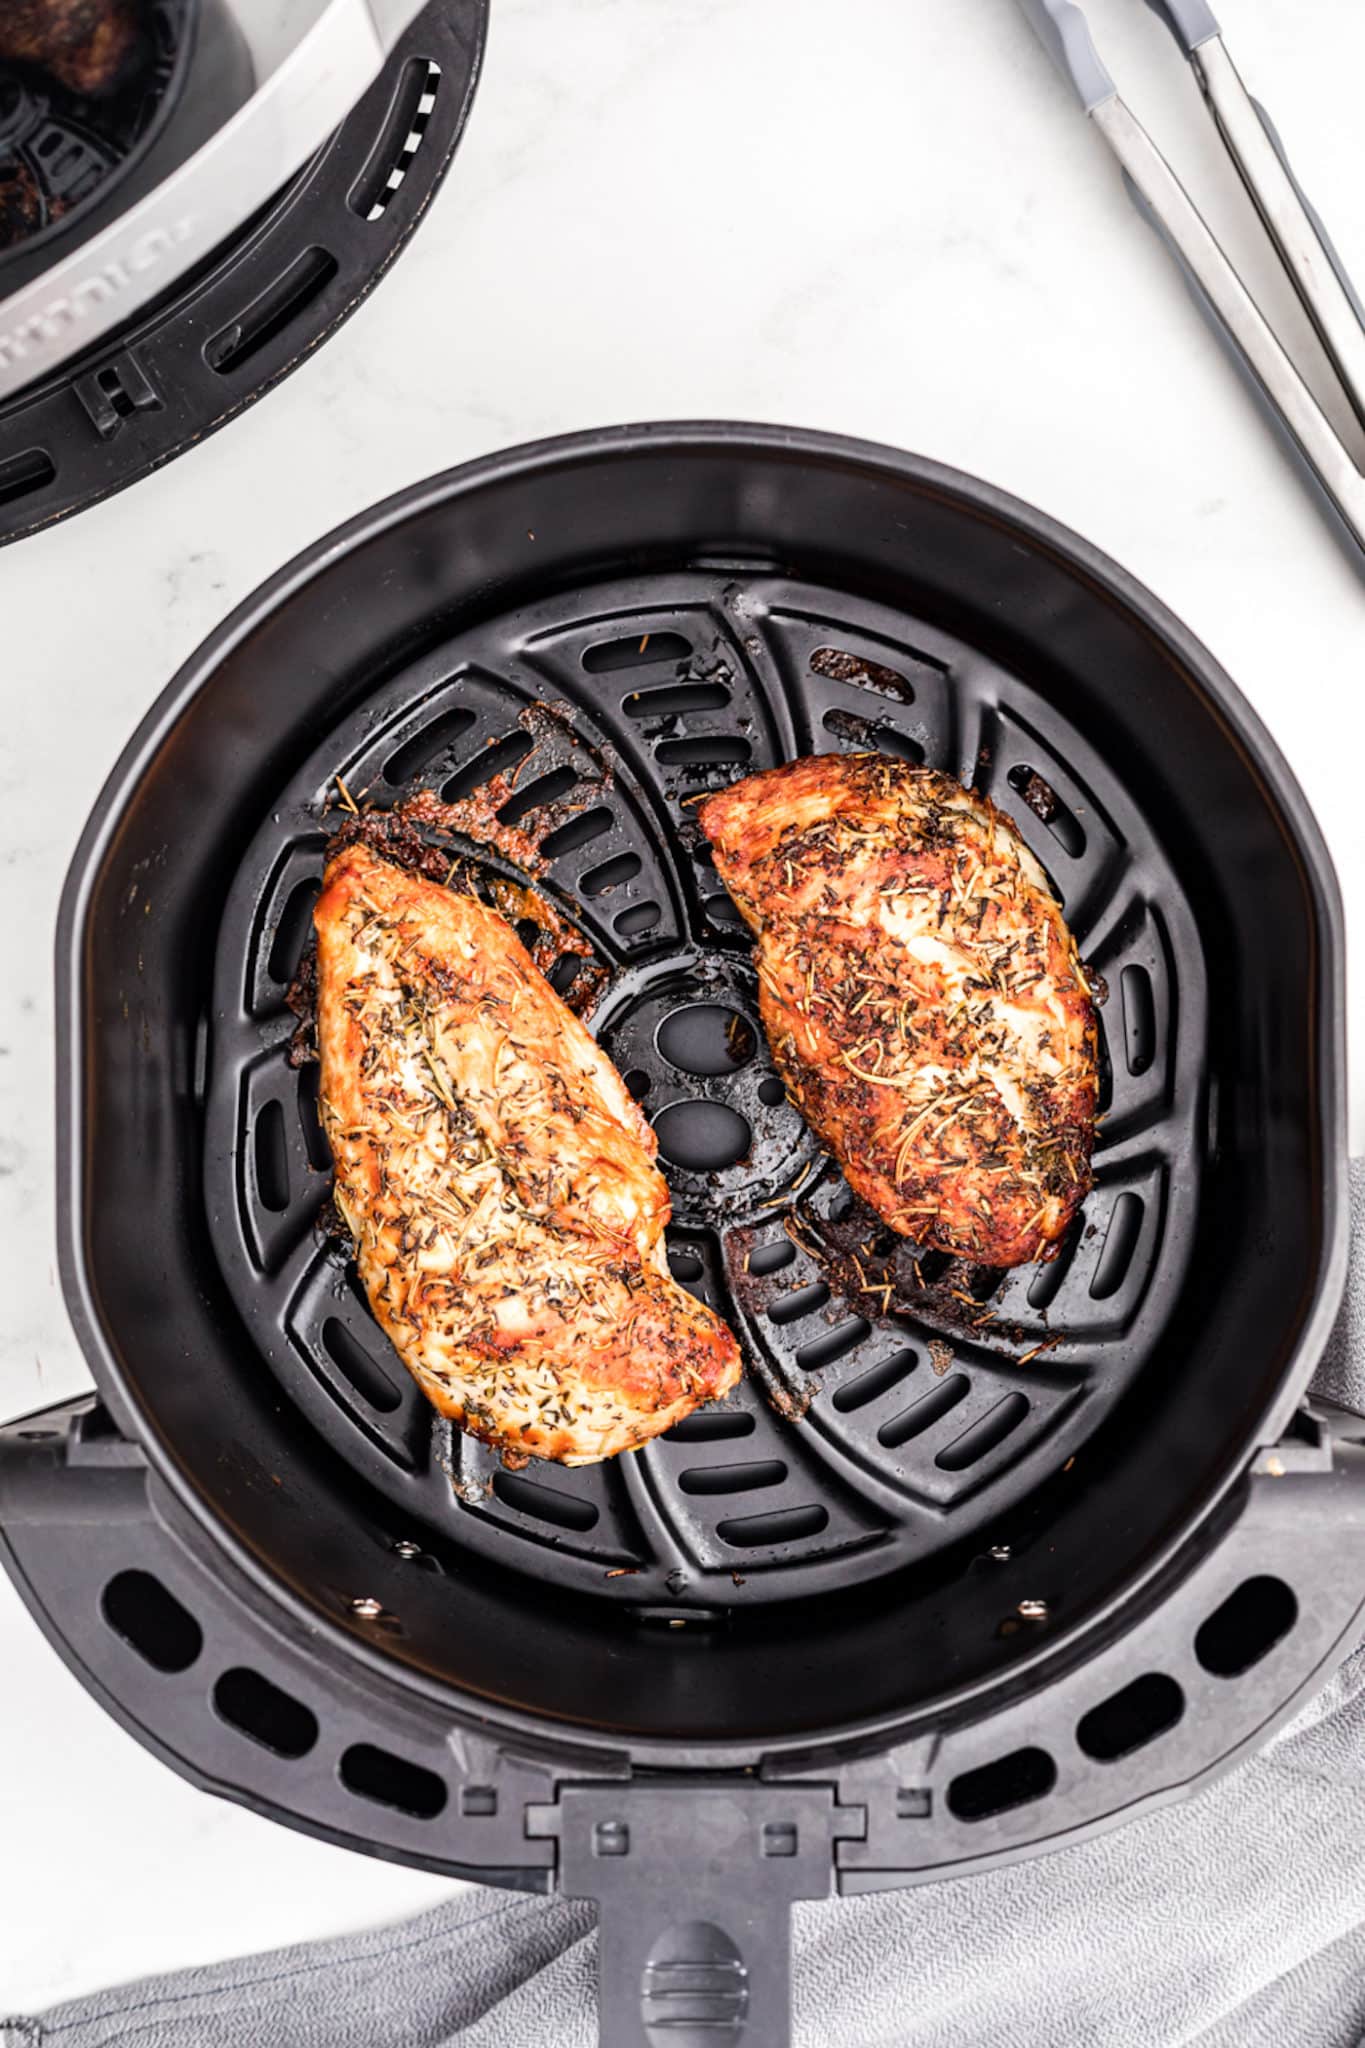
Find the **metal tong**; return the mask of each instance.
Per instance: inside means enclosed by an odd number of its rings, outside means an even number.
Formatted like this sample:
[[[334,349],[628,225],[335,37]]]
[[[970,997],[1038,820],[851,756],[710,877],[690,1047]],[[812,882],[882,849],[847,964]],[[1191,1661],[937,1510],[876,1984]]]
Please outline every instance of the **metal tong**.
[[[1084,15],[1073,0],[1020,0],[1023,11],[1122,167],[1129,194],[1181,262],[1201,308],[1247,371],[1359,552],[1365,557],[1365,478],[1172,169],[1121,97],[1095,49]],[[1365,313],[1320,220],[1295,179],[1271,120],[1243,84],[1206,0],[1146,0],[1168,26],[1193,70],[1215,124],[1322,344],[1356,417],[1365,429]]]

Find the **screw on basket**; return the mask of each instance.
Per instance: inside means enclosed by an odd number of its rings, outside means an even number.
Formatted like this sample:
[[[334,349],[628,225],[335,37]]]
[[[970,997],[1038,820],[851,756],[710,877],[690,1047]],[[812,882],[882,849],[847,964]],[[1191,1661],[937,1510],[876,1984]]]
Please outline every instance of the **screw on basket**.
[[[415,1559],[421,1555],[420,1545],[410,1539],[401,1539],[394,1542],[392,1546],[394,1553],[401,1558],[408,1560]]]
[[[352,1599],[350,1603],[351,1612],[359,1618],[370,1620],[379,1618],[383,1614],[382,1602],[370,1596],[360,1596]]]
[[[1049,1607],[1047,1601],[1036,1598],[1029,1598],[1019,1601],[1017,1610],[1021,1618],[1028,1621],[1043,1621],[1049,1617]]]

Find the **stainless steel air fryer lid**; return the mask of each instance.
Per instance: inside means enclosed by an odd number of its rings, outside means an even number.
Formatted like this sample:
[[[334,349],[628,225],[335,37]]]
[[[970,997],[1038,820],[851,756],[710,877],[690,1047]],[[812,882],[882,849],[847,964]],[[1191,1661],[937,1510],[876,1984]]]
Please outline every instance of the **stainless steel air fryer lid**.
[[[634,2043],[667,2009],[667,1966],[689,1961],[745,1995],[749,2040],[781,2038],[783,1922],[791,1898],[910,1882],[1049,1847],[1202,1781],[1264,1735],[1325,1672],[1365,1591],[1357,1420],[1301,1406],[1343,1284],[1345,1251],[1341,911],[1323,842],[1278,750],[1206,651],[1113,564],[1024,505],[930,462],[777,427],[668,426],[607,431],[511,452],[415,487],[323,541],[240,608],[166,691],[111,777],[71,869],[60,936],[63,1281],[100,1397],[0,1433],[0,1525],[14,1578],[57,1646],[135,1732],[191,1777],[329,1838],[432,1867],[602,1900],[605,2037]],[[307,1075],[287,1066],[284,994],[306,932],[334,776],[385,804],[416,783],[467,788],[521,752],[517,713],[533,696],[565,703],[584,758],[611,758],[612,790],[585,798],[579,835],[547,836],[552,887],[616,968],[592,1024],[643,1083],[646,1108],[723,1098],[754,1130],[751,1158],[673,1169],[675,1271],[732,1317],[751,1365],[740,1394],[635,1456],[581,1472],[503,1472],[409,1391],[314,1222],[327,1185]],[[764,1090],[761,1049],[740,1073],[689,1073],[660,1040],[656,1012],[753,1004],[745,941],[685,826],[685,797],[795,752],[871,744],[951,770],[1006,807],[1055,880],[1085,957],[1103,977],[1109,1096],[1094,1193],[1060,1267],[1006,1280],[1001,1319],[1059,1340],[1033,1362],[837,1298],[797,1259],[773,1264],[759,1291],[738,1285],[735,1252],[780,1244],[784,1204],[838,1217],[839,1184]],[[523,828],[569,764],[546,755],[517,784]]]
[[[26,193],[44,224],[0,254],[0,543],[38,529],[109,494],[203,440],[301,363],[358,305],[408,241],[449,165],[469,110],[483,46],[488,0],[315,0],[279,10],[265,0],[144,0],[157,41],[127,91],[105,102],[66,100],[32,67],[0,77],[0,203]]]
[[[9,335],[1,392],[29,379],[57,360],[40,328],[25,329],[25,314],[39,315],[38,297],[22,291],[85,246],[95,278],[105,269],[95,244],[104,231],[180,167],[249,97],[254,79],[250,49],[228,0],[159,0],[144,7],[135,2],[124,16],[133,32],[131,49],[104,91],[78,90],[79,78],[65,79],[38,64],[0,64],[0,206],[6,231],[0,244],[0,319],[8,323]],[[99,332],[100,307],[94,304],[70,314],[67,325]],[[84,297],[115,305],[120,287],[107,278],[103,291],[87,283]],[[70,337],[58,334],[54,346],[65,354]]]
[[[42,232],[20,243],[0,268],[0,399],[18,390],[110,331],[206,257],[277,192],[347,114],[421,7],[422,0],[317,0],[292,15],[290,39],[267,74],[255,78],[250,46],[229,0],[179,0],[156,18],[164,55],[160,105],[120,166],[100,183],[88,202],[57,211]],[[29,148],[36,169],[62,154],[62,142],[43,134]]]

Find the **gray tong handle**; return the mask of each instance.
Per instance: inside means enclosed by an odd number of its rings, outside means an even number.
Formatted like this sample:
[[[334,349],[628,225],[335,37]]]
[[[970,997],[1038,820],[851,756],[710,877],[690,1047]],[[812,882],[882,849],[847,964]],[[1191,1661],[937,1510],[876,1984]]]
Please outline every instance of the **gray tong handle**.
[[[1221,34],[1220,27],[1205,0],[1147,0],[1148,6],[1165,22],[1188,58],[1205,43]]]
[[[1087,114],[1116,95],[1116,88],[1096,50],[1085,17],[1073,0],[1019,0],[1022,11],[1065,80],[1071,85]]]

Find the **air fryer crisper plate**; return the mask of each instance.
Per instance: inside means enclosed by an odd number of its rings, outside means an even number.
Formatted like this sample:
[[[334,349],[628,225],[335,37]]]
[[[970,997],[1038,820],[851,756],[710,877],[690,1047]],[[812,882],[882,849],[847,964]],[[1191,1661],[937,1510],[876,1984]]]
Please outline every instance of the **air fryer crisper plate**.
[[[1018,675],[924,620],[755,568],[673,572],[582,588],[500,615],[442,644],[362,698],[268,803],[230,891],[217,943],[205,1173],[205,1203],[227,1284],[270,1367],[313,1424],[409,1518],[541,1579],[619,1600],[730,1607],[844,1586],[921,1561],[1009,1513],[1072,1455],[1121,1397],[1158,1340],[1192,1254],[1208,1115],[1204,1083],[1205,971],[1197,929],[1154,827],[1072,723]],[[435,1416],[371,1318],[349,1262],[316,1228],[330,1164],[316,1116],[316,1068],[291,1068],[285,992],[298,967],[341,786],[385,806],[422,786],[462,795],[502,773],[515,785],[503,813],[542,838],[550,889],[613,971],[588,1020],[656,1124],[673,1200],[672,1269],[741,1333],[750,1370],[740,1391],[631,1457],[573,1472],[538,1463],[519,1473]],[[766,1061],[748,942],[689,815],[689,798],[795,754],[867,746],[958,774],[1006,808],[1053,878],[1084,956],[1107,991],[1097,1185],[1058,1261],[1008,1275],[966,1272],[929,1302],[958,1308],[959,1331],[913,1309],[882,1319],[885,1296],[841,1297],[807,1244],[850,1200]],[[562,718],[526,725],[534,703],[562,705]],[[551,973],[567,987],[573,955]]]

